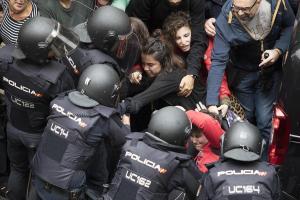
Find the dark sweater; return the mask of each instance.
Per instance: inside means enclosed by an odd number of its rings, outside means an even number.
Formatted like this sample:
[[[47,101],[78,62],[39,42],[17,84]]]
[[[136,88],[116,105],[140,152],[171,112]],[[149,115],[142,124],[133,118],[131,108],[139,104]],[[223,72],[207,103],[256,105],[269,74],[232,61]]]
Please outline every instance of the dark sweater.
[[[153,80],[149,80],[142,78],[149,83],[143,84],[140,85],[145,87],[141,89],[144,90],[133,97],[126,99],[126,112],[131,113],[136,113],[144,106],[151,102],[158,100],[162,100],[169,105],[173,105],[174,106],[178,105],[182,106],[186,109],[194,109],[196,105],[199,101],[204,99],[205,95],[205,86],[196,79],[195,86],[191,95],[187,97],[178,96],[180,82],[182,78],[186,75],[186,70],[178,68],[170,72],[163,72]]]
[[[207,47],[207,40],[206,35],[204,30],[205,12],[205,0],[182,0],[181,4],[176,7],[171,7],[167,0],[131,0],[127,8],[126,9],[126,13],[130,16],[138,17],[146,24],[150,32],[158,28],[161,28],[165,18],[173,12],[180,11],[184,11],[189,13],[191,17],[192,31],[192,45],[191,50],[187,58],[188,74],[198,75],[200,69],[202,65],[203,56]]]

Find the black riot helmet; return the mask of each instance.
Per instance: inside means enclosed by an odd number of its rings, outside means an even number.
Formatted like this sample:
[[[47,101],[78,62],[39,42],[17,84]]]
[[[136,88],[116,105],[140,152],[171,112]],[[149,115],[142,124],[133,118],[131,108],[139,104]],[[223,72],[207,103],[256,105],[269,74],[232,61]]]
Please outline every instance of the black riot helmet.
[[[80,41],[84,43],[92,43],[99,49],[103,51],[111,56],[115,58],[122,70],[125,71],[129,68],[134,65],[139,55],[140,51],[140,47],[138,37],[132,31],[130,19],[125,12],[117,8],[110,6],[103,6],[94,11],[88,19],[86,23],[79,24],[73,29],[80,37]]]
[[[69,30],[65,28],[59,23],[55,20],[43,17],[35,17],[27,20],[22,26],[19,32],[18,41],[18,47],[13,55],[18,59],[24,59],[26,58],[30,60],[38,63],[42,63],[46,61],[51,50],[57,58],[61,58],[67,54],[70,54],[73,50],[77,48],[79,42],[79,38],[76,34]]]
[[[248,122],[236,122],[228,129],[222,138],[222,153],[224,157],[240,161],[251,162],[260,159],[265,143],[257,127],[256,127]]]
[[[191,131],[192,125],[185,112],[179,108],[172,106],[167,106],[153,113],[149,123],[148,126],[148,132],[164,141],[165,142],[172,145],[180,146],[184,146],[187,138]]]
[[[112,66],[108,64],[94,64],[85,69],[81,75],[78,82],[77,91],[69,93],[69,98],[74,104],[79,106],[88,108],[89,107],[93,107],[99,104],[110,107],[115,107],[118,100],[119,94],[119,90],[121,85],[119,76]]]

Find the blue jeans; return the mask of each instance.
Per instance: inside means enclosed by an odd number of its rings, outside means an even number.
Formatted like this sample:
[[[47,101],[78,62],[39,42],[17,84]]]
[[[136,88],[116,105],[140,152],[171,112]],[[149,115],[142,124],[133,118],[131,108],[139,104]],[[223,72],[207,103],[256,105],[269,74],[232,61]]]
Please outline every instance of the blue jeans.
[[[276,70],[270,76],[271,85],[268,89],[264,89],[258,72],[249,72],[245,73],[239,77],[239,82],[232,88],[236,96],[245,110],[246,117],[248,121],[256,125],[260,131],[264,140],[265,140],[267,145],[263,153],[263,159],[266,160],[267,158],[267,149],[269,143],[272,125],[272,120],[273,106],[277,98],[280,84],[281,80],[281,71]]]

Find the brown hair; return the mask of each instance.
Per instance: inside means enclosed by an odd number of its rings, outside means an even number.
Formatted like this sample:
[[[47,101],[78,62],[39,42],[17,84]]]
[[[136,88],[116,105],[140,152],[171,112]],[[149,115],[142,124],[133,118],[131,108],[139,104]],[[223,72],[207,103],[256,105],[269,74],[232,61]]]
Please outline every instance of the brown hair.
[[[146,43],[148,38],[150,37],[149,32],[146,26],[143,21],[135,17],[130,17],[130,20],[133,32],[137,35],[138,38],[140,43],[142,46]]]
[[[180,57],[173,53],[173,51],[167,43],[159,37],[155,38],[154,37],[150,37],[145,44],[142,49],[142,54],[147,55],[151,55],[161,64],[162,68],[162,70],[166,72],[170,72],[179,67],[179,68],[183,68],[185,67],[185,63],[184,62]]]
[[[190,135],[190,136],[195,137],[201,137],[203,134],[203,130],[196,126],[197,125],[192,124],[192,129]]]
[[[191,28],[190,18],[188,14],[182,11],[178,11],[180,12],[172,13],[165,19],[165,20],[163,24],[163,28],[162,30],[165,37],[168,40],[173,44],[175,43],[176,38],[176,34],[179,29],[183,27],[187,27]]]

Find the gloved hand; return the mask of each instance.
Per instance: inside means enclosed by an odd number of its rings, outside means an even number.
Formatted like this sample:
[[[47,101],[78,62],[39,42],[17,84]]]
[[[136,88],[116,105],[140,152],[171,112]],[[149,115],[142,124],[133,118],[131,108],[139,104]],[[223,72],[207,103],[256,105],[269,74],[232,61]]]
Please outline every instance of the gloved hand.
[[[206,20],[205,25],[204,24],[205,31],[208,36],[214,37],[216,33],[215,26],[216,19],[214,18],[208,18],[210,19]]]
[[[279,49],[275,48],[276,49],[268,50],[267,50],[262,53],[261,60],[261,64],[260,62],[259,67],[266,67],[271,65],[275,63],[278,59],[282,53],[281,52]],[[269,56],[266,56],[267,55]]]
[[[135,114],[141,109],[142,105],[141,105],[136,102],[131,98],[126,98],[126,99],[119,103],[116,110],[117,110],[118,114],[119,112],[121,116],[125,114]]]
[[[194,87],[194,77],[191,75],[187,75],[183,77],[180,84],[179,88],[180,90],[178,94],[181,96],[183,96],[187,97],[191,94]]]
[[[129,104],[128,100],[124,100],[118,104],[116,109],[119,114],[120,112],[121,117],[122,116],[129,112],[128,109],[129,111]]]

